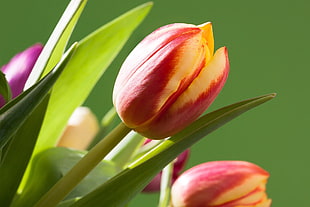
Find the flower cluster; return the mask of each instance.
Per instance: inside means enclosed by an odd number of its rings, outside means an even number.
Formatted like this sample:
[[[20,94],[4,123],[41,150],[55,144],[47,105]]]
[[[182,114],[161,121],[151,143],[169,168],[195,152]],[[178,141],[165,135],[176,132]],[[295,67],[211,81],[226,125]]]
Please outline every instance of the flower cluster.
[[[193,144],[208,134],[244,112],[273,98],[274,94],[257,97],[226,106],[208,114],[204,113],[221,91],[227,79],[230,68],[227,47],[222,47],[214,51],[213,25],[209,22],[199,25],[180,23],[170,24],[159,28],[143,39],[128,56],[121,67],[113,88],[113,108],[98,122],[98,115],[93,113],[89,108],[81,106],[96,83],[96,79],[103,73],[132,32],[151,8],[151,3],[140,6],[102,27],[72,46],[65,52],[70,35],[87,1],[83,0],[72,0],[68,6],[46,45],[36,44],[13,57],[9,63],[1,67],[0,92],[0,206],[46,207],[65,206],[125,206],[139,192],[160,192],[160,207],[270,207],[271,201],[266,194],[266,185],[269,173],[256,165],[245,161],[214,161],[201,164],[183,172]]]

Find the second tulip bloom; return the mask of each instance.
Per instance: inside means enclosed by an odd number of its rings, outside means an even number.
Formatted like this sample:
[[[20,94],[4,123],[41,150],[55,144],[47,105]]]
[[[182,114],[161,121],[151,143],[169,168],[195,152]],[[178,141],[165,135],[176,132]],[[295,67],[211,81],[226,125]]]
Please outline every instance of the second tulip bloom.
[[[171,199],[172,197],[171,207],[270,207],[271,203],[271,199],[268,198],[266,192],[266,183],[269,176],[269,173],[260,167],[252,163],[244,161],[215,161],[211,162],[207,162],[196,166],[186,171],[176,180],[171,189]]]

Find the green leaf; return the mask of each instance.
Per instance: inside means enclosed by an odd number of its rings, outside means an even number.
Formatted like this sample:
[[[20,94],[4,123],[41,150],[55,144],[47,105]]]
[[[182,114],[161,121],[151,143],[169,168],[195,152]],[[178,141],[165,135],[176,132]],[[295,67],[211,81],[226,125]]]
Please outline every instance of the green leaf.
[[[24,124],[20,127],[8,145],[7,149],[4,151],[6,152],[1,164],[0,169],[0,181],[1,185],[0,192],[0,201],[1,205],[5,206],[9,206],[13,199],[15,195],[19,185],[21,181],[29,161],[39,133],[45,113],[49,96],[46,96],[44,100],[35,109],[27,119]]]
[[[30,171],[29,178],[22,193],[14,203],[11,207],[15,206],[32,207],[40,198],[44,194],[65,174],[88,152],[75,150],[61,147],[55,147],[46,150],[36,155],[32,163]],[[111,177],[116,174],[119,170],[112,162],[102,161],[92,172],[85,177],[82,181],[66,198],[69,203],[74,202],[78,198],[88,193],[106,181]],[[63,205],[67,203],[68,202],[63,202]]]
[[[78,200],[81,198],[75,198],[73,199],[69,199],[65,201],[63,201],[56,206],[58,207],[69,207],[70,206]]]
[[[128,12],[94,32],[80,42],[76,52],[68,64],[64,72],[55,85],[52,92],[47,112],[35,151],[35,153],[39,152],[47,148],[55,145],[74,109],[82,104],[88,96],[94,86],[109,65],[123,46],[135,28],[136,28],[146,15],[150,9],[152,4],[148,3],[134,9]]]
[[[105,206],[112,206],[114,207],[123,206],[127,203],[148,184],[149,181],[165,166],[174,159],[182,152],[204,137],[208,134],[245,112],[273,98],[276,94],[270,94],[268,95],[262,96],[236,103],[207,114],[196,121],[179,133],[173,136],[169,139],[161,143],[143,157],[133,163],[127,168],[98,188],[94,191],[85,196],[72,205],[74,207],[85,207],[90,206],[94,207]]]
[[[0,148],[3,148],[9,141],[9,145],[5,147],[3,158],[0,164],[0,181],[1,185],[0,192],[0,204],[9,204],[11,201],[18,187],[31,155],[41,126],[47,103],[48,102],[42,102],[45,98],[48,99],[48,93],[55,82],[63,70],[66,64],[72,55],[75,46],[72,46],[59,64],[43,79],[29,89],[0,109]]]
[[[65,11],[59,21],[47,42],[36,63],[25,85],[25,89],[27,89],[34,84],[41,78],[45,75],[58,63],[62,56],[67,45],[67,43],[76,24],[88,0],[71,0]]]
[[[10,87],[6,79],[5,75],[1,70],[0,72],[0,93],[2,97],[3,97],[6,102],[10,101],[12,97],[12,95]]]
[[[56,66],[55,70],[51,71],[46,77],[36,84],[11,101],[0,109],[0,148],[4,148],[3,147],[22,125],[26,119],[30,116],[31,112],[35,109],[48,93],[51,88],[63,70],[68,61],[72,55],[74,48],[75,44],[68,52],[60,63]]]

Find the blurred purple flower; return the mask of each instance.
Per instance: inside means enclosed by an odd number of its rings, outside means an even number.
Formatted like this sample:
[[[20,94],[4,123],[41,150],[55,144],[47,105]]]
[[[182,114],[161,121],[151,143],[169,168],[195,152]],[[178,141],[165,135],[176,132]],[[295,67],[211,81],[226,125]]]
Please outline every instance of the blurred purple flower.
[[[35,63],[41,52],[43,48],[42,44],[37,43],[24,51],[16,55],[11,59],[9,63],[1,67],[1,71],[4,73],[12,92],[12,98],[14,98],[20,94],[23,90],[25,84],[33,68]],[[0,107],[1,107],[5,104],[5,100],[0,96]]]
[[[176,158],[174,163],[173,166],[172,183],[172,185],[177,178],[178,178],[182,171],[189,157],[190,151],[189,149],[188,149],[183,152]],[[143,190],[144,193],[149,193],[158,192],[160,189],[161,178],[162,172],[161,172],[157,174],[153,179]],[[148,138],[144,144],[146,144],[150,142],[152,140]]]

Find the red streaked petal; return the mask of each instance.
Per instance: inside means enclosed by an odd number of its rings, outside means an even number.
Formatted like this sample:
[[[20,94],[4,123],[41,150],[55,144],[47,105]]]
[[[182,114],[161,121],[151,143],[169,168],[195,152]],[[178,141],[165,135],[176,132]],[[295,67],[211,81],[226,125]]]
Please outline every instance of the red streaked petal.
[[[198,75],[184,92],[180,94],[170,107],[165,111],[161,111],[152,121],[145,126],[140,126],[135,129],[138,132],[153,139],[160,138],[165,135],[169,136],[175,133],[189,124],[199,117],[208,107],[214,100],[222,88],[227,78],[229,69],[229,64],[227,50],[224,46],[218,50],[212,60],[207,65]]]
[[[253,174],[248,174],[247,178],[245,177],[239,180],[239,184],[230,188],[224,189],[222,193],[211,202],[211,204],[216,206],[217,205],[223,204],[228,202],[239,203],[246,203],[255,204],[260,201],[265,194],[264,190],[257,187],[258,186],[265,185],[267,177],[265,175],[257,174]],[[236,200],[236,198],[240,199],[241,200]],[[232,179],[234,178],[229,178]]]
[[[123,85],[115,85],[114,96],[114,103],[118,112],[127,126],[134,128],[137,126],[144,124],[158,114],[171,96],[179,90],[183,90],[190,84],[196,73],[195,67],[198,67],[204,59],[203,48],[199,42],[201,39],[201,33],[193,32],[189,32],[178,37],[169,43],[147,60],[147,62],[139,67]]]
[[[121,68],[114,86],[116,88],[122,88],[124,83],[126,83],[138,69],[156,53],[168,44],[177,38],[185,34],[190,33],[198,33],[202,31],[194,25],[179,23],[175,23],[177,24],[172,24],[161,27],[156,30],[143,39],[133,50],[126,59],[123,64]]]
[[[223,48],[218,49],[215,54],[213,58],[205,67],[184,93],[178,98],[177,102],[173,105],[172,112],[181,110],[179,109],[184,107],[182,105],[193,104],[193,108],[197,108],[196,104],[203,104],[198,102],[201,99],[208,100],[207,105],[210,105],[218,94],[223,86],[226,80],[228,75],[229,67],[228,53],[226,47],[221,47]],[[201,106],[198,107],[201,108]]]
[[[215,205],[212,203],[211,202],[211,206],[222,207],[228,207],[245,206],[254,207],[261,204],[266,202],[267,200],[267,196],[265,190],[266,180],[260,180],[262,181],[257,184],[259,186],[253,189],[253,190],[249,192],[249,190],[252,188],[244,188],[244,192],[242,193],[243,195],[239,197],[237,195],[231,198],[236,200],[229,200],[229,201],[224,203],[224,205],[221,201],[219,205]],[[234,192],[234,188],[230,191]],[[224,196],[225,195],[221,196],[224,197]],[[248,192],[247,194],[245,193]]]

